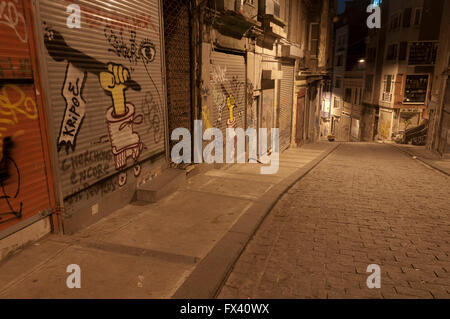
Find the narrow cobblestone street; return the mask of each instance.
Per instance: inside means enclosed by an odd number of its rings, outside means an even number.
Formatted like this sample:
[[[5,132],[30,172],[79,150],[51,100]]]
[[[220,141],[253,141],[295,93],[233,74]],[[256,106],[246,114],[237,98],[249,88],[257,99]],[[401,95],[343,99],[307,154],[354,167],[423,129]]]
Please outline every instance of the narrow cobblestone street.
[[[343,144],[286,193],[267,217],[239,259],[220,293],[219,298],[450,298],[450,185],[448,176],[434,170],[406,155],[391,145],[370,143]],[[381,289],[369,289],[365,283],[369,274],[365,271],[370,263],[381,266]]]

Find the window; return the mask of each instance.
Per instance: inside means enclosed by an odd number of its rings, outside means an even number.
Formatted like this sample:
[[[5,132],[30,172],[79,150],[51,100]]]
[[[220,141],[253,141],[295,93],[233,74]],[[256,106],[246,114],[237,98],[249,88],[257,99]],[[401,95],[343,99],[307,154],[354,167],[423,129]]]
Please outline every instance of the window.
[[[339,89],[342,88],[342,81],[341,77],[336,77],[335,82],[335,88]]]
[[[403,27],[406,28],[410,27],[411,22],[412,8],[405,8],[403,16]]]
[[[339,101],[337,97],[334,97],[334,108],[339,108],[340,106]]]
[[[405,86],[404,103],[425,103],[427,93],[428,85],[428,75],[407,75],[406,78]]]
[[[414,25],[417,26],[421,24],[422,16],[422,9],[420,8],[416,8],[415,13],[414,21]]]
[[[410,48],[408,64],[411,65],[433,65],[435,62],[438,48],[438,44],[435,42],[412,42]]]
[[[352,89],[350,88],[346,88],[345,90],[345,94],[344,101],[350,103],[351,103],[352,93]]]
[[[388,46],[387,51],[386,60],[396,60],[397,58],[398,44],[392,44]]]
[[[385,75],[384,79],[383,88],[383,93],[382,100],[386,102],[391,102],[392,98],[392,91],[393,79],[393,75]]]
[[[395,30],[400,27],[401,19],[401,13],[396,13],[391,16],[390,25],[390,31]]]
[[[311,23],[310,26],[310,34],[309,49],[311,56],[316,57],[318,56],[319,43],[320,37],[320,28],[318,23]]]
[[[337,56],[336,66],[343,66],[343,55],[341,54]]]

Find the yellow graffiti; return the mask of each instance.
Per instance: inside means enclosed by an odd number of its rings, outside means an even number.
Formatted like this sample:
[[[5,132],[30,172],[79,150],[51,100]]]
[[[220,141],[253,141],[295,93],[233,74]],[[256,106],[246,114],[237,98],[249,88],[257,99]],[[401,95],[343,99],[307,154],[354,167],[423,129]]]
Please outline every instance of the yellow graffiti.
[[[36,120],[38,117],[38,113],[36,104],[32,97],[27,97],[21,88],[15,85],[10,85],[8,84],[3,86],[0,92],[0,159],[1,161],[3,150],[3,136],[12,135],[7,133],[10,129],[20,123],[18,115],[19,116],[20,114],[31,120]],[[12,133],[13,140],[25,134],[25,130],[19,130]],[[14,93],[14,102],[12,96]]]
[[[130,73],[128,69],[121,65],[117,65],[110,63],[108,65],[108,72],[100,72],[100,83],[103,89],[111,93],[112,97],[115,116],[122,116],[126,114],[125,97],[126,84],[125,83],[130,77]]]
[[[208,107],[209,106],[202,106],[202,116],[204,128],[205,126],[207,130],[208,129],[212,127],[212,126],[209,119],[210,117],[210,111]]]
[[[231,94],[231,96],[227,98],[227,104],[229,111],[229,116],[230,122],[233,122],[234,120],[233,110],[236,106],[235,103],[235,99]]]

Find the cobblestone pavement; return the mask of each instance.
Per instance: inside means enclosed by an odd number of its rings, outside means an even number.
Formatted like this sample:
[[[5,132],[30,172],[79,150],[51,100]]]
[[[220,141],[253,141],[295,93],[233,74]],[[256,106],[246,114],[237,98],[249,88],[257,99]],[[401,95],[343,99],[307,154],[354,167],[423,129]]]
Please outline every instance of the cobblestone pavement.
[[[450,178],[427,167],[389,145],[369,143],[355,143],[342,145],[284,195],[263,223],[239,259],[218,297],[223,298],[450,298]],[[365,283],[369,275],[366,271],[369,264],[378,264],[381,268],[381,289],[369,289]]]

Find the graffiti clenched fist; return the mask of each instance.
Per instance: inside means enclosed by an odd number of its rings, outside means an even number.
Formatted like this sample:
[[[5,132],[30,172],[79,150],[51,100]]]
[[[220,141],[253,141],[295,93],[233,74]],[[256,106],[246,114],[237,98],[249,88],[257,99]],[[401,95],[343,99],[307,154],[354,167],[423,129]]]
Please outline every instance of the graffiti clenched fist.
[[[128,69],[122,65],[108,63],[108,72],[100,72],[100,84],[104,90],[110,92],[112,96],[115,115],[118,116],[124,115],[126,111],[125,91],[127,87],[126,83],[130,78],[130,73]]]

